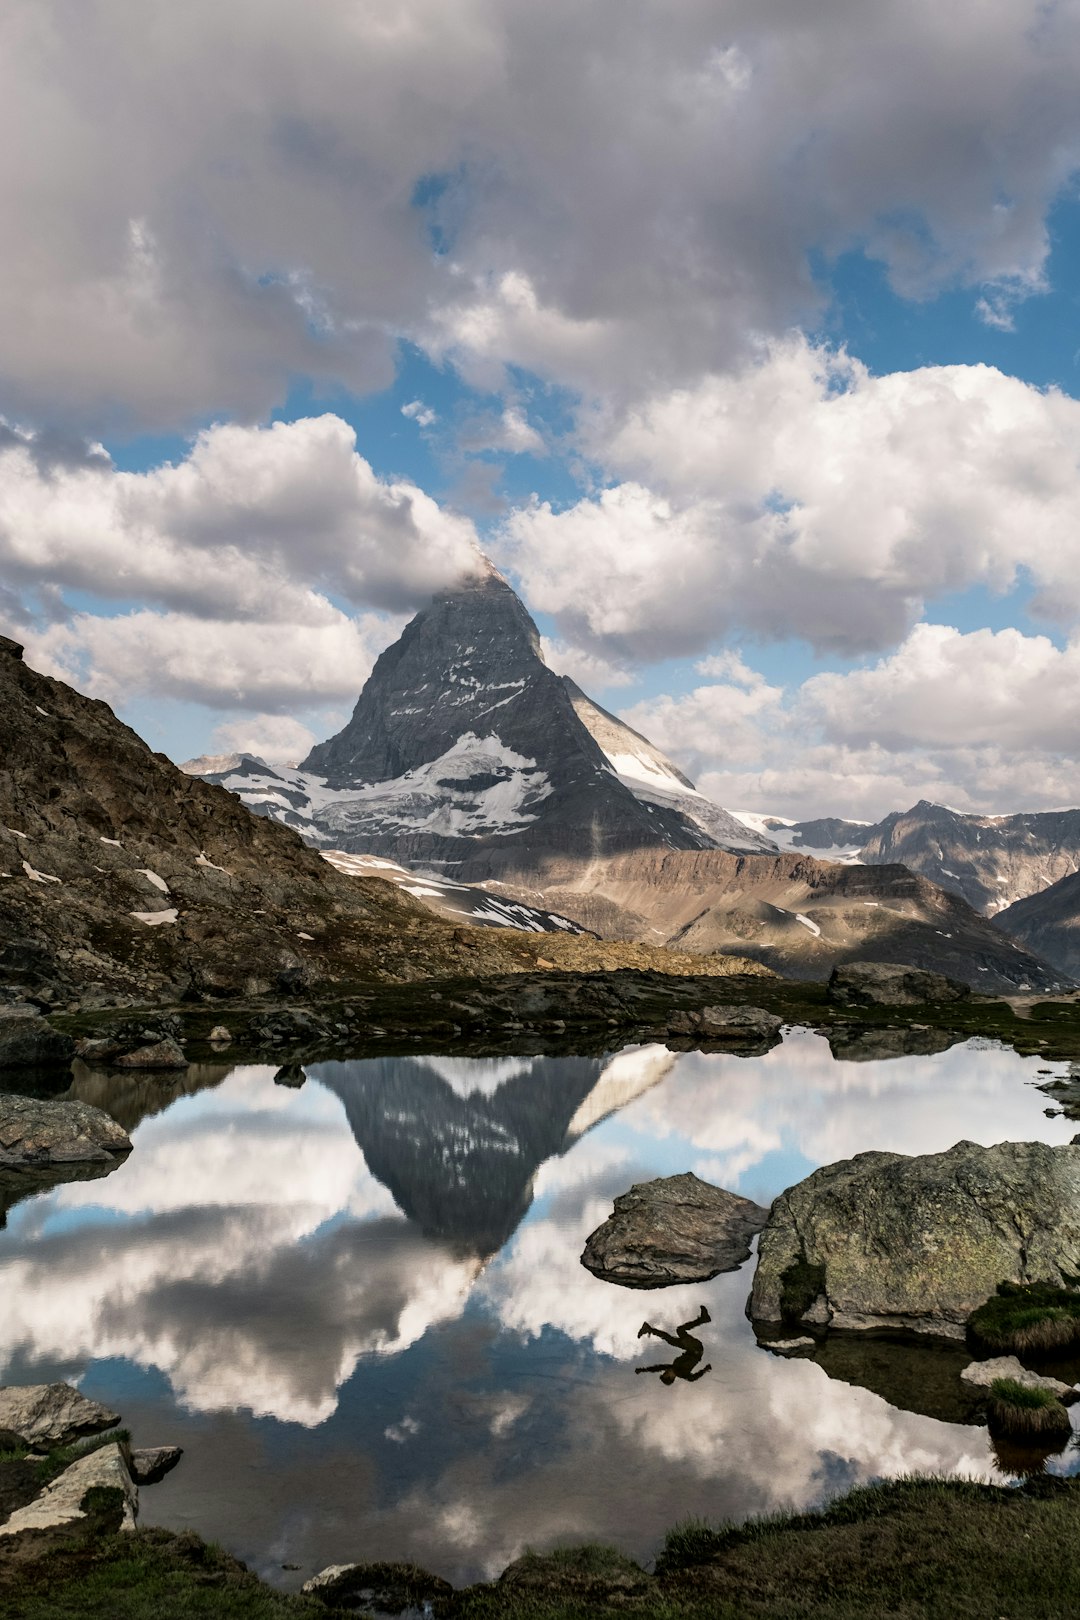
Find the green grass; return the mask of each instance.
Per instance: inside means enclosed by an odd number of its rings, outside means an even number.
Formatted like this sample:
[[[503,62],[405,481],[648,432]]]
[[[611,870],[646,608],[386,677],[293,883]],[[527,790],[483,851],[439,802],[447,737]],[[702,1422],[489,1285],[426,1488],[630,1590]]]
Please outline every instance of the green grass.
[[[651,1620],[1060,1620],[1080,1612],[1080,1563],[1073,1554],[1080,1537],[1080,1483],[1043,1477],[1020,1489],[993,1488],[970,1480],[908,1479],[856,1489],[821,1512],[771,1517],[736,1526],[688,1520],[671,1530],[652,1576],[615,1549],[594,1545],[524,1555],[502,1581],[457,1593],[434,1606],[434,1620],[615,1620],[616,1615]],[[0,1620],[274,1620],[332,1612],[314,1601],[273,1592],[218,1549],[191,1536],[151,1530],[120,1536],[97,1524],[79,1540],[12,1570],[0,1560]]]
[[[969,1341],[977,1350],[994,1355],[1042,1356],[1051,1355],[1080,1344],[1080,1291],[1047,1283],[1023,1285],[1002,1282],[994,1296],[972,1312],[967,1324]]]

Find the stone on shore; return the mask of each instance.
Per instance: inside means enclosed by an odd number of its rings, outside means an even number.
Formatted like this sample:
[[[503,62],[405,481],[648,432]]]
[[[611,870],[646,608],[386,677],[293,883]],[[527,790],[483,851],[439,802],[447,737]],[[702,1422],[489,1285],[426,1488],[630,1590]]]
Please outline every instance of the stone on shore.
[[[829,980],[827,994],[832,1003],[842,1006],[896,1006],[965,1000],[971,996],[970,988],[941,974],[906,965],[874,962],[854,962],[835,967]]]
[[[130,1453],[130,1472],[135,1485],[146,1485],[159,1482],[173,1468],[178,1464],[183,1454],[183,1448],[176,1446],[165,1446],[161,1447],[133,1449]]]
[[[177,1042],[171,1038],[167,1037],[153,1044],[144,1046],[115,1058],[116,1067],[149,1070],[170,1070],[187,1069],[188,1060]]]
[[[779,1036],[783,1021],[780,1017],[756,1006],[715,1004],[696,1011],[678,1011],[668,1019],[668,1033],[683,1036],[697,1035],[709,1040],[746,1042],[772,1040]]]
[[[74,1100],[49,1100],[11,1095],[0,1095],[0,1169],[39,1169],[56,1164],[108,1163],[130,1152],[131,1142],[124,1130],[108,1114],[88,1104]]]
[[[116,1443],[101,1447],[78,1459],[48,1484],[32,1502],[14,1512],[0,1527],[0,1538],[15,1535],[25,1530],[41,1530],[70,1524],[87,1517],[82,1505],[87,1492],[95,1487],[119,1490],[123,1498],[121,1529],[134,1530],[138,1506],[138,1491],[129,1474],[121,1445]]]
[[[748,1315],[757,1322],[809,1323],[846,1329],[897,1328],[962,1339],[968,1317],[1003,1281],[1063,1283],[1080,1272],[1080,1148],[1036,1143],[1005,1143],[989,1148],[962,1141],[944,1153],[915,1157],[871,1151],[820,1169],[776,1199],[760,1241]]]
[[[0,1010],[0,1071],[11,1068],[44,1067],[69,1063],[75,1048],[71,1038],[57,1031],[31,1007],[14,1006]]]
[[[113,1428],[120,1420],[119,1415],[97,1402],[87,1398],[71,1386],[63,1383],[45,1385],[0,1387],[0,1434],[7,1434],[28,1445],[46,1450],[69,1444],[79,1438]]]
[[[751,1238],[763,1228],[769,1212],[748,1199],[711,1185],[689,1172],[637,1185],[615,1200],[613,1214],[589,1236],[580,1262],[597,1277],[626,1287],[648,1289],[706,1280],[722,1272],[735,1270],[749,1257]]]

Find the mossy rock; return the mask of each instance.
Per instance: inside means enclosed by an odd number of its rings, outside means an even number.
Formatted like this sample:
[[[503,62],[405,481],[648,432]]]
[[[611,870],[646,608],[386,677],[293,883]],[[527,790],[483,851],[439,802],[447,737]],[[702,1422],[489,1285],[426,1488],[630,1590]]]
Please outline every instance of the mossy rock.
[[[970,1314],[967,1325],[967,1337],[973,1348],[982,1353],[1035,1357],[1055,1355],[1080,1344],[1080,1290],[1044,1282],[1021,1285],[1005,1281],[999,1285],[996,1294]]]
[[[654,1580],[641,1566],[615,1548],[606,1545],[586,1544],[539,1553],[529,1550],[506,1569],[496,1584],[500,1593],[509,1589],[531,1597],[572,1598],[592,1603],[640,1596],[653,1588]]]

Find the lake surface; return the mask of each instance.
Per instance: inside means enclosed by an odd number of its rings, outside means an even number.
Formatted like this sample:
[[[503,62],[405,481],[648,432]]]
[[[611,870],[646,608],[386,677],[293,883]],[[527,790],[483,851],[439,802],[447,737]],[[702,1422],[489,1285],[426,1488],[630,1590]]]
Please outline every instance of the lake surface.
[[[604,1058],[390,1058],[314,1065],[300,1090],[276,1084],[272,1067],[196,1067],[182,1083],[79,1072],[73,1092],[110,1109],[132,1131],[134,1153],[106,1179],[68,1184],[14,1205],[0,1237],[0,1383],[69,1379],[122,1413],[138,1444],[182,1444],[186,1454],[174,1474],[142,1494],[141,1520],[212,1536],[278,1585],[295,1586],[331,1561],[413,1558],[456,1583],[496,1573],[523,1548],[585,1538],[614,1542],[641,1559],[654,1555],[668,1526],[689,1515],[723,1518],[815,1504],[857,1482],[917,1469],[1000,1478],[987,1432],[949,1411],[963,1354],[872,1343],[813,1362],[759,1349],[743,1313],[754,1264],[704,1285],[639,1293],[600,1282],[578,1264],[585,1238],[632,1182],[686,1170],[764,1203],[818,1166],[872,1148],[924,1154],[965,1139],[1070,1141],[1077,1125],[1049,1116],[1036,1081],[1068,1070],[973,1041],[936,1055],[836,1062],[825,1039],[797,1029],[767,1056],[751,1058],[644,1047]],[[669,1387],[634,1367],[663,1360],[662,1347],[636,1337],[644,1316],[669,1330],[707,1305],[713,1322],[700,1332],[710,1373]],[[1049,1466],[1072,1472],[1072,1450]]]

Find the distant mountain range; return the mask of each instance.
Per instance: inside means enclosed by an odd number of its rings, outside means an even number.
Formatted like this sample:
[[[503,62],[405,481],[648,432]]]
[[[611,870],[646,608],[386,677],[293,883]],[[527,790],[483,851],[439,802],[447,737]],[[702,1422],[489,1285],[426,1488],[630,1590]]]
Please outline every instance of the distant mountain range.
[[[545,665],[536,627],[510,586],[495,570],[434,598],[378,660],[347,725],[294,768],[272,766],[250,754],[202,758],[183,767],[233,791],[256,813],[287,823],[341,864],[347,856],[384,859],[406,869],[401,883],[442,910],[448,901],[491,913],[488,894],[617,938],[701,952],[747,954],[786,974],[824,977],[835,962],[869,956],[939,969],[990,993],[1048,989],[1062,982],[1060,972],[1003,935],[959,891],[923,869],[918,860],[946,862],[956,840],[919,838],[896,816],[871,829],[842,819],[790,824],[778,818],[737,816],[710,801],[658,748]],[[467,898],[471,885],[483,885],[478,903]]]
[[[992,816],[963,812],[922,799],[909,810],[894,812],[873,824],[830,818],[796,822],[768,816],[742,815],[748,826],[788,849],[813,854],[823,858],[868,864],[903,864],[963,898],[984,915],[993,916],[1026,897],[1037,893],[1080,868],[1080,809]]]

